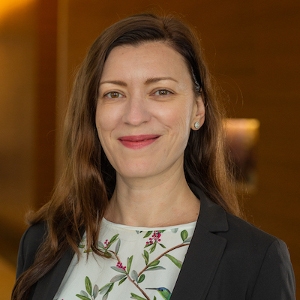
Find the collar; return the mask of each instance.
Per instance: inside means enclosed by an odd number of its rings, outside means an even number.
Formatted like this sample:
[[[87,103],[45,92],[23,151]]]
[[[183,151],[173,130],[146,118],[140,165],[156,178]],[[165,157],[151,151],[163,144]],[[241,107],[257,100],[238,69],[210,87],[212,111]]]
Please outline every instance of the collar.
[[[194,233],[177,280],[170,300],[190,300],[199,299],[197,300],[205,299],[213,280],[224,252],[227,242],[226,238],[219,235],[216,233],[228,231],[227,215],[224,209],[210,200],[198,187],[191,185],[191,189],[201,202],[200,212]]]
[[[211,201],[201,189],[196,186],[191,184],[190,187],[192,191],[198,199],[200,199],[201,206],[200,207],[200,212],[197,223],[197,226],[202,226],[210,232],[223,232],[228,231],[228,225],[226,213],[222,207],[215,203]]]

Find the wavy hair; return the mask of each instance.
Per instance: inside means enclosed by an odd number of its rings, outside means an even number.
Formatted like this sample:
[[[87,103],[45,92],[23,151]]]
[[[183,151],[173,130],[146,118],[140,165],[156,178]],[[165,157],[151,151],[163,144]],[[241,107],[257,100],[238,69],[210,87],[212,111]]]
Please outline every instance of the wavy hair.
[[[26,300],[34,284],[52,268],[67,250],[71,247],[74,253],[78,253],[78,244],[84,229],[87,237],[87,247],[100,255],[97,246],[100,224],[115,186],[115,172],[102,149],[97,133],[95,122],[95,115],[98,96],[99,83],[106,59],[113,48],[122,45],[137,45],[145,42],[156,41],[163,41],[183,56],[190,72],[194,82],[200,86],[200,91],[206,110],[205,122],[199,130],[195,131],[191,130],[187,146],[184,154],[184,170],[187,182],[194,184],[199,187],[216,203],[232,214],[241,215],[236,198],[224,150],[223,115],[216,98],[215,91],[211,84],[210,75],[205,64],[197,36],[191,28],[173,16],[159,16],[152,14],[139,14],[124,19],[107,28],[95,41],[91,47],[78,72],[70,99],[65,125],[66,167],[50,201],[31,217],[30,223],[34,224],[44,221],[47,227],[47,234],[36,255],[35,260],[31,267],[18,278],[14,288],[12,299],[17,300]]]

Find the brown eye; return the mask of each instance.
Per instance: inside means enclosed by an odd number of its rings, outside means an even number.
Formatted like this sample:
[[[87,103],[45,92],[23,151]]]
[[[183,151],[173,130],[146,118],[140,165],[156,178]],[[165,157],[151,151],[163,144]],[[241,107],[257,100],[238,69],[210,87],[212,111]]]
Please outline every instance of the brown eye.
[[[106,93],[104,96],[108,98],[121,98],[122,96],[123,95],[118,92],[114,91],[112,92]]]
[[[162,90],[157,90],[154,94],[158,96],[165,96],[173,93],[171,92],[170,91],[165,89],[160,89]]]

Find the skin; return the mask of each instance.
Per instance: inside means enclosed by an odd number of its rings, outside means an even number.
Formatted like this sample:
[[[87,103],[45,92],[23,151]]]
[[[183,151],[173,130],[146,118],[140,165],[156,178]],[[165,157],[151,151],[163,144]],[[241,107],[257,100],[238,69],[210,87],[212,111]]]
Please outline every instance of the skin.
[[[200,203],[189,189],[184,176],[183,165],[183,156],[190,132],[197,120],[202,126],[205,116],[205,110],[201,97],[195,95],[192,78],[188,68],[182,56],[165,43],[161,42],[149,42],[136,46],[127,45],[114,48],[109,55],[105,64],[99,87],[99,97],[96,112],[96,124],[99,137],[103,148],[117,175],[116,188],[104,217],[113,222],[127,225],[148,227],[176,225],[196,221],[200,208]]]

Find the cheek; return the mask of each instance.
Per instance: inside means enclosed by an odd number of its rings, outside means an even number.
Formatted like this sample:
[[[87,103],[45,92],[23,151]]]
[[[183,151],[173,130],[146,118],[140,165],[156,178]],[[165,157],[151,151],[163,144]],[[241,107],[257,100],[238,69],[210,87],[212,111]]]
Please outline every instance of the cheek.
[[[99,139],[105,153],[109,152],[108,149],[109,149],[110,139],[111,132],[113,127],[112,120],[108,112],[104,112],[104,111],[97,108],[96,115],[96,126]]]
[[[99,137],[101,138],[101,136],[105,135],[105,132],[108,132],[112,130],[116,126],[118,118],[116,110],[111,109],[113,108],[108,107],[104,107],[100,105],[98,105],[95,118],[96,118],[96,125]]]
[[[171,128],[174,134],[184,135],[189,134],[191,124],[192,116],[192,108],[188,105],[181,105],[174,108],[176,109],[173,108],[169,110],[162,110],[162,113],[167,125]]]
[[[116,125],[116,118],[114,114],[113,110],[110,109],[106,107],[100,105],[97,107],[95,119],[97,131],[100,142],[103,149],[106,154],[109,161],[113,162],[112,158],[110,155],[112,147],[111,136],[114,129]]]

